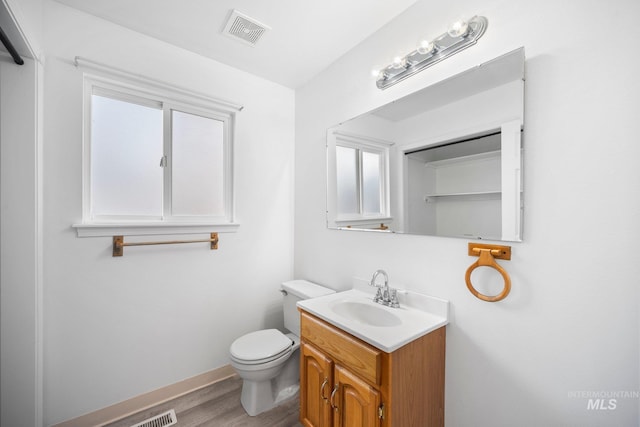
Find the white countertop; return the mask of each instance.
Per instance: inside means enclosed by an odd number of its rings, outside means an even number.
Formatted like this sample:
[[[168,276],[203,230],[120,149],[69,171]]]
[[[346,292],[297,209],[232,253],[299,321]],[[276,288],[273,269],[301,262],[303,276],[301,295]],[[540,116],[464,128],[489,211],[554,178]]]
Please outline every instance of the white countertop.
[[[306,311],[355,336],[381,350],[390,353],[416,339],[423,336],[436,329],[448,324],[448,301],[408,291],[398,291],[398,297],[400,301],[400,308],[391,308],[372,301],[373,294],[359,289],[354,289],[342,292],[297,302],[297,306]],[[356,320],[353,316],[347,316],[340,314],[340,310],[335,309],[340,304],[345,302],[373,306],[373,313],[379,313],[381,318],[397,319],[396,323],[390,321],[388,326],[377,326],[365,321]],[[389,315],[376,311],[378,308],[386,311]]]

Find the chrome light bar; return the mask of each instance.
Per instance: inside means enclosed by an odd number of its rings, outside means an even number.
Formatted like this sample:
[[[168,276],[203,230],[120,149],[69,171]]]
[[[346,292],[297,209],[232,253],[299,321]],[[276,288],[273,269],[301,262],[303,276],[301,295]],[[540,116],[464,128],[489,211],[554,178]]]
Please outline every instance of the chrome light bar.
[[[393,60],[392,64],[377,72],[376,86],[380,89],[384,89],[457,53],[475,44],[484,33],[489,21],[483,16],[475,16],[467,21],[457,21],[445,32],[431,41],[423,41],[416,49],[402,58],[398,57]]]

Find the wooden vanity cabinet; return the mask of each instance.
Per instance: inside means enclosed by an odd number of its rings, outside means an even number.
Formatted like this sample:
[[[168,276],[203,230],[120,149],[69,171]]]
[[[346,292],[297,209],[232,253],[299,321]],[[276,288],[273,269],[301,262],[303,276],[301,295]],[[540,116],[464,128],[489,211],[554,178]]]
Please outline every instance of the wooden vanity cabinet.
[[[304,427],[434,427],[444,425],[444,391],[445,327],[440,328],[390,353],[383,352],[301,309],[300,420]]]
[[[301,373],[300,382],[300,421],[306,427],[319,427],[330,426],[332,423],[332,410],[328,399],[332,390],[333,380],[333,369],[334,365],[332,360],[313,346],[302,341],[301,344],[301,364],[300,369]]]

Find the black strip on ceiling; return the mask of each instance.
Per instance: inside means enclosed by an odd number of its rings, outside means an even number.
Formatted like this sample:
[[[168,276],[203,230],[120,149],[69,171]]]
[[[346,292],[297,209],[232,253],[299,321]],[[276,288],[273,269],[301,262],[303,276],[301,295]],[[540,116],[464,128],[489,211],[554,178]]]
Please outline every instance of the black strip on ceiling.
[[[460,143],[473,141],[487,137],[501,134],[501,130],[493,133],[484,134],[473,137],[467,138],[446,143],[437,146],[425,148],[421,148],[414,150],[405,152],[404,154],[407,155],[436,148],[439,148],[456,144]]]
[[[24,62],[20,55],[15,48],[4,32],[0,26],[0,39],[7,50],[13,59],[15,63],[23,66]]]

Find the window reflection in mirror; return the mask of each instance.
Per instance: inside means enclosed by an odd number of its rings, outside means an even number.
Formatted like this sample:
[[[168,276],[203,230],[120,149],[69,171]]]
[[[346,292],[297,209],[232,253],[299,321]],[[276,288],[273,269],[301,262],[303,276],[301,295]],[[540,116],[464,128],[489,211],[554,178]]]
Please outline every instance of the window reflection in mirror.
[[[330,130],[328,134],[327,155],[331,170],[328,181],[332,196],[328,200],[328,204],[334,213],[332,222],[334,227],[361,228],[367,229],[374,228],[379,228],[380,224],[389,220],[389,148],[391,144],[385,141],[367,137],[353,133],[337,132]]]
[[[337,189],[338,194],[337,207],[338,215],[345,216],[350,214],[355,215],[360,212],[359,206],[358,175],[357,166],[358,162],[357,149],[349,147],[340,146],[336,146],[336,157]]]
[[[327,136],[327,223],[330,228],[371,230],[415,234],[512,241],[521,241],[522,205],[522,145],[524,78],[524,49],[521,48],[330,129]]]
[[[358,215],[363,216],[378,216],[383,214],[381,199],[383,181],[381,174],[381,153],[368,151],[364,149],[336,145],[336,157],[338,202],[337,209],[339,216]]]

